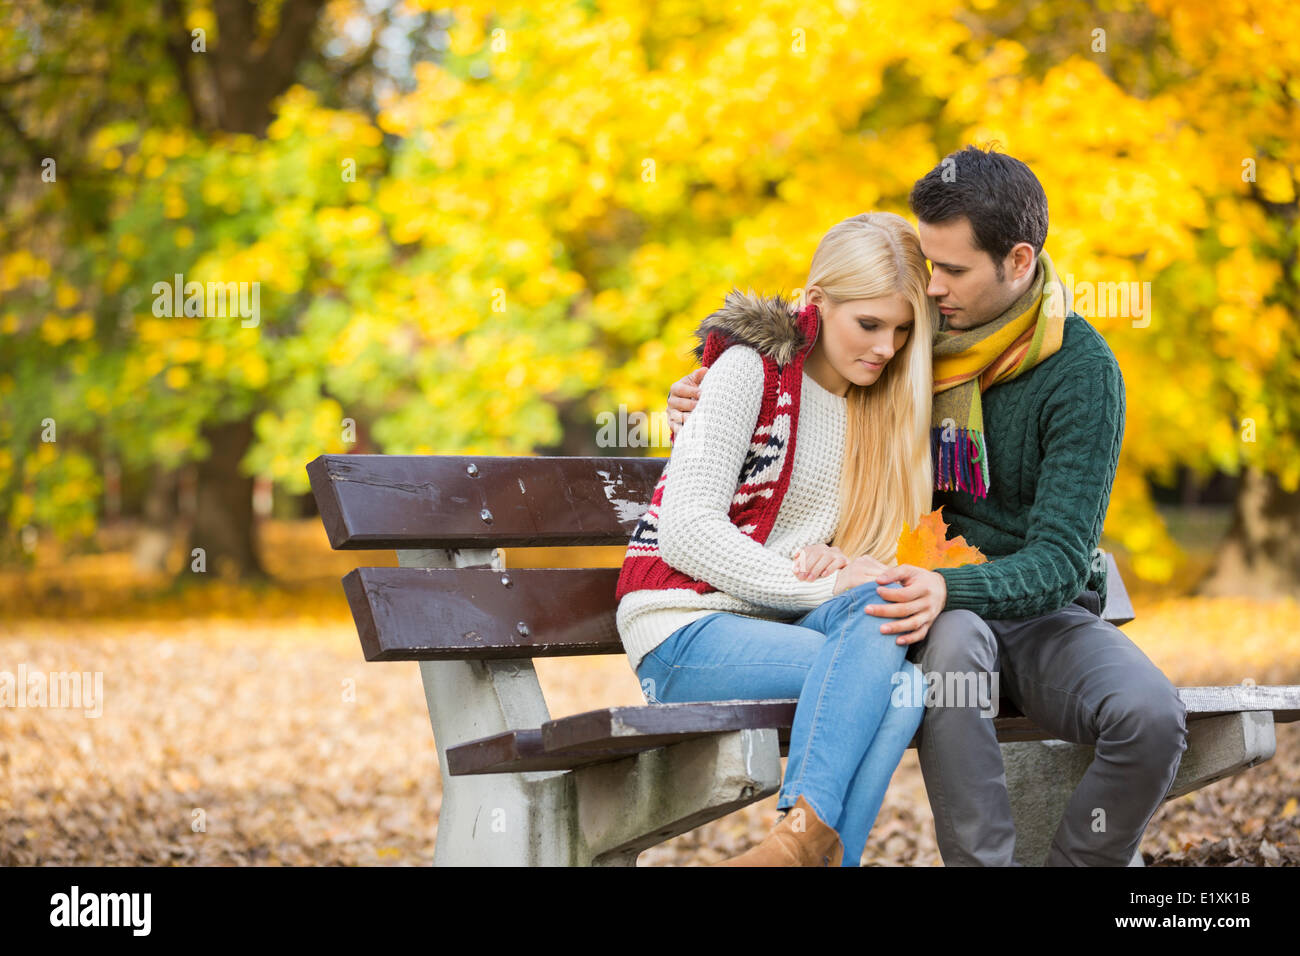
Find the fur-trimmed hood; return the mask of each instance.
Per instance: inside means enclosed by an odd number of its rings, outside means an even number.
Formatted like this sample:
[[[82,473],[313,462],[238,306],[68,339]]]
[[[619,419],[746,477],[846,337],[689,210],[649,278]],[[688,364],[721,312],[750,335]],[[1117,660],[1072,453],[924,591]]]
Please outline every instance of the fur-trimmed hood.
[[[702,362],[710,333],[717,333],[726,344],[744,344],[774,360],[778,366],[786,366],[815,341],[818,326],[815,308],[799,313],[796,304],[780,295],[765,297],[750,291],[743,293],[734,288],[726,296],[722,307],[705,318],[694,333],[700,342],[693,350],[697,361]]]

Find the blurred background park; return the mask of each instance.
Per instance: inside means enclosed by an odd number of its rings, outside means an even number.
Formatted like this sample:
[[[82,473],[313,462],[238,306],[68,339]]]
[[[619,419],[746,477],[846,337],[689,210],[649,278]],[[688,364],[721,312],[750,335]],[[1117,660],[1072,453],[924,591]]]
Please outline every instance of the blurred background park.
[[[1137,317],[1099,295],[1075,304],[1119,358],[1127,389],[1126,435],[1101,547],[1116,554],[1138,615],[1124,630],[1179,684],[1300,683],[1300,269],[1296,225],[1300,148],[1300,37],[1282,0],[918,0],[910,3],[537,0],[528,4],[423,0],[6,0],[0,9],[0,669],[102,671],[104,712],[0,709],[0,863],[428,863],[440,802],[437,761],[415,664],[365,665],[338,580],[351,566],[395,563],[392,553],[331,554],[308,490],[305,464],[320,453],[666,455],[669,447],[600,447],[598,416],[620,408],[661,414],[669,385],[693,367],[691,331],[733,285],[772,292],[800,287],[818,238],[837,221],[872,208],[905,214],[912,182],[965,143],[994,144],[1032,166],[1050,198],[1049,254],[1072,283],[1141,289],[1148,305]],[[1270,763],[1163,806],[1142,843],[1149,863],[1300,863],[1300,737],[1287,725]],[[897,772],[866,858],[882,865],[939,863],[913,752]],[[537,666],[555,716],[642,699],[625,659],[545,659]],[[770,824],[774,798],[642,855],[642,863],[695,863],[728,855]],[[510,552],[506,565],[573,566],[564,552]],[[218,314],[190,297],[189,282],[227,291]]]

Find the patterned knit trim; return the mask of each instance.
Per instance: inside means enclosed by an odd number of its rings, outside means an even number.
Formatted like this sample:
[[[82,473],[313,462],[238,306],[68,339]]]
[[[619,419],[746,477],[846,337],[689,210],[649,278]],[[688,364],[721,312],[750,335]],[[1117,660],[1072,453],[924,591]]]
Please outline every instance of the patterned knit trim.
[[[770,354],[762,353],[764,372],[763,396],[758,417],[729,508],[729,518],[738,529],[760,543],[765,542],[774,524],[789,484],[795,449],[797,419],[805,358],[819,331],[820,315],[816,307],[810,305],[796,316],[786,316],[794,332],[783,337],[774,336],[770,309],[765,308],[757,320],[772,346],[782,357],[790,353],[782,349],[795,342],[801,346],[783,366]],[[632,533],[616,591],[617,599],[631,591],[652,588],[690,588],[704,594],[717,589],[667,565],[659,549],[659,514],[670,463],[666,463],[649,505]],[[736,343],[731,334],[741,330],[733,313],[728,330],[713,329],[706,334],[702,356],[705,367],[711,366],[726,349]]]

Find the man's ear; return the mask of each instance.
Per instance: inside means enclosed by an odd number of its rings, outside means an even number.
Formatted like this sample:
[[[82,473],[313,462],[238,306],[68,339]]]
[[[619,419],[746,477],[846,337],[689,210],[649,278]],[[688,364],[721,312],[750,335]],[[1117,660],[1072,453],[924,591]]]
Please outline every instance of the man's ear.
[[[1010,277],[1013,281],[1017,281],[1032,273],[1036,265],[1036,255],[1032,245],[1026,242],[1016,243],[1008,255],[1007,264]]]

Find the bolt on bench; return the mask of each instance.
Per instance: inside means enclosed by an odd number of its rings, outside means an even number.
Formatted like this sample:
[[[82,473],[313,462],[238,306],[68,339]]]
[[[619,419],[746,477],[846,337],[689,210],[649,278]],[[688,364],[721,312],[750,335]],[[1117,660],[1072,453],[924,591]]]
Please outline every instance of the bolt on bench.
[[[500,548],[624,545],[649,501],[667,458],[323,455],[306,466],[330,544],[337,550],[396,550],[400,567],[356,568],[342,581],[367,661],[415,660],[420,665],[442,776],[443,792],[434,865],[634,865],[638,852],[777,792],[796,701],[737,701],[608,707],[552,721],[531,660],[538,657],[624,653],[615,624],[617,568],[506,569]],[[1254,766],[1275,753],[1274,722],[1300,719],[1300,687],[1180,687],[1188,712],[1189,743],[1167,800]],[[1004,699],[994,720],[1003,749],[1021,864],[1041,866],[1068,798],[1092,759],[1093,747],[1052,740]],[[1134,619],[1126,590],[1111,556],[1105,619],[1119,625]]]

